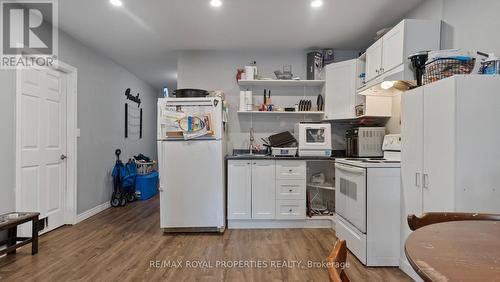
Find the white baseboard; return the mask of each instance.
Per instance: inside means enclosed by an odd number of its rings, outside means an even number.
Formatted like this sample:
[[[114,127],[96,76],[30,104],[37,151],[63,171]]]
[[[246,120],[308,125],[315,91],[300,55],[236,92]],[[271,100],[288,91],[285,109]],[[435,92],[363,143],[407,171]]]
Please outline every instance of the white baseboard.
[[[111,207],[109,201],[106,202],[82,213],[77,215],[77,222],[75,223],[78,223],[95,215]]]
[[[400,259],[399,263],[399,267],[403,272],[409,276],[415,281],[419,282],[423,282],[423,281],[413,269],[409,263],[406,259]]]
[[[335,229],[335,221],[328,219],[306,219],[304,220],[228,220],[228,229],[272,229],[291,228],[289,229],[298,228],[320,228]]]

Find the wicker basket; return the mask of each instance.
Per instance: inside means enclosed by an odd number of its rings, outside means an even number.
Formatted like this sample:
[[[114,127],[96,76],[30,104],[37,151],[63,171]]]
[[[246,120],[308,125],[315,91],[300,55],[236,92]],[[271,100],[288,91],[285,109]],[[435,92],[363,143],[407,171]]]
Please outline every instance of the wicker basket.
[[[138,161],[136,160],[135,162],[137,170],[138,175],[146,175],[151,173],[152,172],[157,170],[157,166],[156,161],[146,162]]]
[[[458,74],[469,74],[473,71],[475,63],[475,59],[465,60],[456,59],[452,58],[441,58],[428,63],[425,65],[425,69],[422,81],[424,85]]]

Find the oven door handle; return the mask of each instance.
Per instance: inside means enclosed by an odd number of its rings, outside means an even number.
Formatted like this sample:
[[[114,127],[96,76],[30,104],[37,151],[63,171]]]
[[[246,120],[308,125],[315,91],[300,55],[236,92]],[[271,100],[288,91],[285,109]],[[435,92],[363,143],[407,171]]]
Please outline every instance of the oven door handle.
[[[339,164],[335,164],[335,168],[336,168],[343,171],[356,174],[364,175],[366,171],[364,168],[359,168],[348,166],[343,165]]]

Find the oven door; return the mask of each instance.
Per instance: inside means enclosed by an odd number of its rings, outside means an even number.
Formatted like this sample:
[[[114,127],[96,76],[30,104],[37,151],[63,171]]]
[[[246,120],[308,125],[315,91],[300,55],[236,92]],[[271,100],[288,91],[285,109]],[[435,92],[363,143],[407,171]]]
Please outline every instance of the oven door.
[[[337,163],[335,166],[335,185],[338,192],[336,195],[336,210],[337,214],[349,222],[362,232],[366,234],[366,169]]]
[[[331,149],[331,129],[330,124],[301,124],[300,126],[299,147],[302,149]]]

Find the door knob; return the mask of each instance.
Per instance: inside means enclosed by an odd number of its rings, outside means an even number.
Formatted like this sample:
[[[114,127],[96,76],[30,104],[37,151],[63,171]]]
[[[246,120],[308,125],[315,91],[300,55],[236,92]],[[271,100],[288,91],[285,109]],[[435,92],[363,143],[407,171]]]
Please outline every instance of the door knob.
[[[62,160],[64,160],[68,157],[66,155],[62,154],[61,153],[60,159]]]

